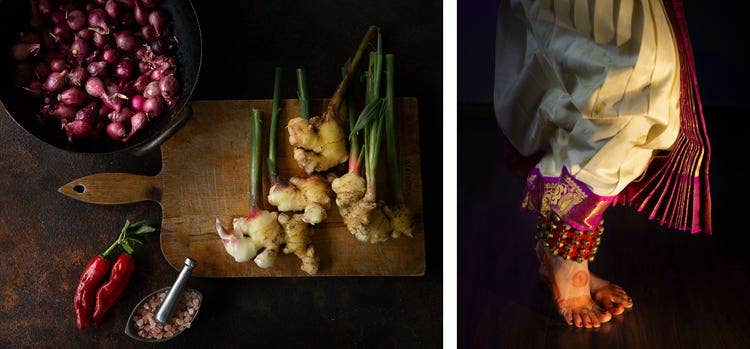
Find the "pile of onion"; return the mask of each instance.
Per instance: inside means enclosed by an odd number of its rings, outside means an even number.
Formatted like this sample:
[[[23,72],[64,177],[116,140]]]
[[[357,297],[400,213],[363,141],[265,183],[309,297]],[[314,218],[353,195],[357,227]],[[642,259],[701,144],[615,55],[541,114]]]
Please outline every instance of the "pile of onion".
[[[16,62],[14,76],[15,84],[43,102],[40,112],[44,120],[60,123],[70,142],[89,142],[98,140],[102,134],[115,141],[126,142],[137,132],[147,126],[151,120],[167,114],[175,107],[180,97],[175,55],[178,43],[167,13],[158,7],[160,0],[30,0],[31,19],[27,30],[21,33],[19,42],[12,47],[10,54]]]

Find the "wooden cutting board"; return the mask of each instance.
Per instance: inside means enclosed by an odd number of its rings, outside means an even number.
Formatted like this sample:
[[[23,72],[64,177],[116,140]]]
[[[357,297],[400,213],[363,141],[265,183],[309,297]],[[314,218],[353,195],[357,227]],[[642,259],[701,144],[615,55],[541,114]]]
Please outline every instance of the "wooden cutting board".
[[[253,262],[237,263],[226,253],[213,225],[217,216],[230,228],[232,217],[243,216],[248,213],[248,191],[250,113],[251,107],[264,110],[264,159],[267,152],[271,105],[270,99],[245,101],[197,101],[191,103],[194,113],[189,122],[161,147],[163,164],[162,172],[155,176],[145,176],[122,173],[100,173],[74,180],[58,189],[61,193],[81,201],[105,205],[122,204],[151,200],[161,203],[163,215],[160,237],[161,249],[167,261],[176,269],[180,269],[187,255],[199,262],[192,275],[206,277],[253,277],[308,276],[300,268],[300,261],[295,255],[281,255],[273,268],[259,269]],[[425,270],[424,238],[417,101],[413,98],[402,98],[395,101],[400,133],[400,149],[403,161],[405,195],[415,217],[415,236],[374,244],[358,242],[347,230],[334,203],[329,211],[327,221],[314,227],[313,243],[320,256],[319,276],[396,275],[423,275]],[[289,119],[299,115],[297,100],[283,100],[279,123],[277,164],[282,178],[305,175],[294,161],[285,126]],[[379,199],[388,199],[386,162],[382,158],[379,167]],[[320,115],[328,100],[313,100],[310,105],[314,115]],[[269,192],[264,160],[264,192]]]

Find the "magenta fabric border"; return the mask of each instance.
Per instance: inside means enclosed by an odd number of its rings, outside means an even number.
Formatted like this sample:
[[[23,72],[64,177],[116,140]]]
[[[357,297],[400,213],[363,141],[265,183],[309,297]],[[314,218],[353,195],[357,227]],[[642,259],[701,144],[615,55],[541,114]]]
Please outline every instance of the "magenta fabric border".
[[[554,212],[570,225],[576,229],[584,231],[591,231],[600,225],[604,211],[614,202],[617,196],[601,196],[594,193],[588,186],[571,175],[567,168],[563,168],[560,177],[546,177],[542,175],[539,169],[535,167],[528,173],[527,184],[521,208],[532,213],[543,213]]]

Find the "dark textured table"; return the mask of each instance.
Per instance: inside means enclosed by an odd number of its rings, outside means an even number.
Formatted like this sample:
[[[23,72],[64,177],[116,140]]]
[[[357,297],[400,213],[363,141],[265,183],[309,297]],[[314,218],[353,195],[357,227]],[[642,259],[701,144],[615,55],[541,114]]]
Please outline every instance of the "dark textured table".
[[[441,196],[442,58],[441,3],[429,1],[316,1],[222,2],[196,2],[204,34],[204,65],[194,99],[242,99],[271,97],[273,66],[307,66],[312,97],[330,96],[338,81],[340,64],[351,53],[370,23],[383,27],[385,50],[395,52],[397,60],[397,95],[419,97],[427,254],[427,271],[425,277],[192,279],[189,284],[204,293],[204,303],[195,326],[168,344],[173,345],[295,345],[323,347],[359,345],[436,347],[442,345],[442,200]],[[4,249],[0,274],[0,347],[33,346],[140,346],[122,333],[127,315],[142,296],[173,281],[177,273],[163,260],[156,237],[136,253],[137,268],[125,295],[97,330],[76,331],[72,307],[73,292],[80,272],[88,260],[110,244],[126,218],[159,221],[162,213],[158,204],[148,203],[106,207],[80,203],[57,193],[57,187],[73,179],[96,172],[129,172],[139,174],[157,174],[161,166],[158,152],[139,158],[128,155],[77,155],[53,149],[25,133],[4,114],[0,116],[0,245]],[[285,96],[294,97],[294,86],[288,82],[284,89]]]

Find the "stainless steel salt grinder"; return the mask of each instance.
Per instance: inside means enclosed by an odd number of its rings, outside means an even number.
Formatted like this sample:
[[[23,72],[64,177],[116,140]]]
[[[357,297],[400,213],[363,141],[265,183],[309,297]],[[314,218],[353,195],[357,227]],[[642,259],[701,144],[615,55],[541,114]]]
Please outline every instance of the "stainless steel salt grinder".
[[[186,285],[192,270],[198,263],[192,259],[187,257],[184,262],[184,266],[162,303],[155,317],[156,321],[160,323],[167,323],[178,301],[179,297]]]

